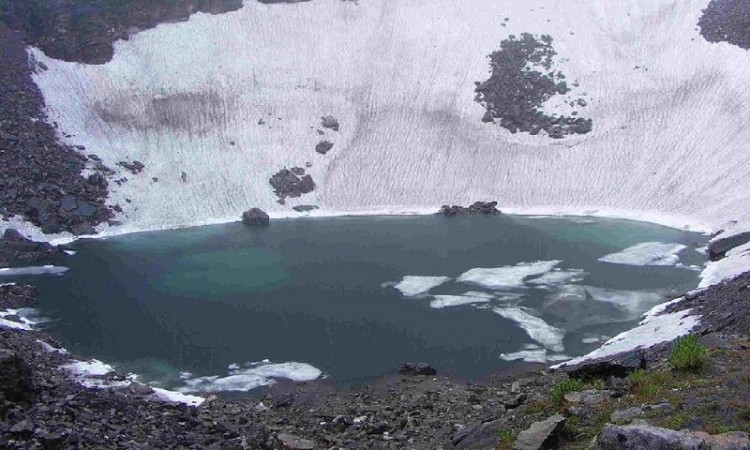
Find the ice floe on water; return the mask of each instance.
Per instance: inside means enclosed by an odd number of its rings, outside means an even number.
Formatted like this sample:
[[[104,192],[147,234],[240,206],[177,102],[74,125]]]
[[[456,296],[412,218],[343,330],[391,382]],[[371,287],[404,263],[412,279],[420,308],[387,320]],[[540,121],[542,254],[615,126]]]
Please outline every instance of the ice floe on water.
[[[478,285],[486,288],[502,290],[523,288],[527,279],[546,274],[551,271],[562,262],[558,260],[548,261],[524,262],[511,266],[506,266],[495,268],[476,268],[468,270],[459,276],[457,280],[459,282]]]
[[[641,291],[615,290],[586,286],[583,289],[590,295],[593,300],[612,304],[624,311],[634,314],[636,318],[641,315],[643,311],[663,301],[664,297],[660,294],[655,292]]]
[[[461,295],[433,295],[434,300],[430,301],[430,307],[434,309],[440,309],[464,305],[486,303],[490,302],[496,297],[491,294],[482,292],[470,291],[472,292],[467,292]]]
[[[500,359],[507,361],[523,360],[524,362],[535,363],[546,363],[548,362],[570,360],[570,357],[562,354],[549,354],[548,350],[533,344],[526,344],[523,350],[511,353],[503,353],[500,355]]]
[[[517,307],[509,308],[493,308],[493,312],[509,320],[516,322],[527,334],[532,339],[547,348],[556,352],[560,352],[564,351],[563,342],[565,331],[550,325],[542,319],[529,313],[524,309]]]
[[[413,297],[426,294],[432,289],[445,283],[451,279],[449,277],[441,276],[404,276],[400,282],[392,285],[394,288],[400,291],[404,296]],[[387,283],[384,285],[390,285],[392,284]]]
[[[46,265],[44,266],[36,266],[13,268],[0,268],[0,276],[17,276],[40,275],[48,274],[55,275],[62,275],[70,269],[63,266]]]
[[[306,363],[287,362],[274,364],[270,363],[253,363],[245,364],[243,368],[229,369],[227,376],[206,376],[182,379],[184,386],[178,387],[177,391],[183,393],[239,392],[246,392],[259,387],[272,385],[280,378],[299,382],[316,380],[321,377],[322,371]]]
[[[527,281],[528,284],[543,288],[551,288],[571,283],[579,282],[583,280],[585,276],[585,271],[578,269],[565,270],[556,268],[555,269],[540,276]]]
[[[679,264],[679,253],[688,247],[684,245],[675,243],[645,242],[630,247],[620,252],[609,254],[599,258],[599,261],[616,264],[640,266],[674,266]]]

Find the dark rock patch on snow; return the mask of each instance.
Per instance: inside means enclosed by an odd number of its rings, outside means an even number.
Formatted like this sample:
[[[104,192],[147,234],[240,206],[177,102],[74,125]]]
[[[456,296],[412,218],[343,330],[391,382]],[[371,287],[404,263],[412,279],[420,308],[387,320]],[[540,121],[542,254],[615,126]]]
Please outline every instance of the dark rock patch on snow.
[[[746,0],[712,0],[704,11],[698,23],[703,37],[710,42],[726,42],[740,47],[744,49],[750,49],[750,3]]]
[[[572,134],[586,134],[592,130],[593,123],[591,119],[558,115],[550,115],[542,111],[542,105],[554,96],[568,94],[571,90],[564,75],[553,68],[553,58],[557,55],[552,45],[553,39],[546,35],[539,37],[524,32],[519,39],[513,35],[501,42],[501,49],[489,55],[491,66],[491,77],[485,81],[476,83],[476,101],[487,109],[482,121],[490,123],[495,122],[512,133],[523,132],[536,135],[543,131],[553,138],[560,138]],[[580,98],[575,104],[582,106],[587,104]]]
[[[330,129],[334,131],[339,131],[340,129],[340,124],[338,120],[332,116],[328,115],[326,116],[321,117],[321,125],[325,128]]]
[[[275,194],[281,199],[289,198],[297,198],[304,194],[314,191],[315,187],[315,183],[310,175],[304,175],[304,170],[298,170],[294,171],[284,168],[272,176],[269,181],[274,190]]]
[[[329,151],[333,148],[334,144],[329,141],[321,141],[316,145],[315,150],[317,153],[325,155]]]

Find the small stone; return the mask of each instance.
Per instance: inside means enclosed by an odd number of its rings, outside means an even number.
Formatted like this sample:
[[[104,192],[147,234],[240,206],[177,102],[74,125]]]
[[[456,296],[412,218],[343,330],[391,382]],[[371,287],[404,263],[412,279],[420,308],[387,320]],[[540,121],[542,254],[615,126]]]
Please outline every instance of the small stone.
[[[612,413],[610,419],[612,422],[618,424],[628,422],[636,418],[641,416],[643,413],[643,409],[639,407],[634,407],[623,410],[619,410]]]
[[[315,150],[317,153],[325,155],[329,151],[333,148],[334,144],[329,141],[321,141],[316,145]]]
[[[337,119],[330,115],[322,117],[321,118],[321,123],[324,128],[326,128],[331,129],[335,131],[339,131],[340,127],[340,125]]]
[[[522,405],[527,399],[527,395],[523,393],[517,394],[512,396],[506,401],[504,405],[505,405],[506,409],[514,409]]]
[[[10,432],[14,434],[18,434],[29,433],[33,432],[34,428],[34,424],[30,420],[26,419],[19,422],[15,424],[10,428]]]
[[[298,437],[293,435],[285,434],[278,434],[278,440],[283,444],[285,449],[292,450],[313,450],[315,447],[314,442],[304,439]]]

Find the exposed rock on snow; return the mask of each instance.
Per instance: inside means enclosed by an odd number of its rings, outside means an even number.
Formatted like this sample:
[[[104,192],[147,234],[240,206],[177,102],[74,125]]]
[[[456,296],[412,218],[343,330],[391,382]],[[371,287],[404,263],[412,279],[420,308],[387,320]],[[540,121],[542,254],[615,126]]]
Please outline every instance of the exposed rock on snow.
[[[334,144],[329,141],[321,141],[316,145],[315,150],[316,152],[324,155],[326,154],[333,148]]]
[[[300,176],[291,170],[284,168],[272,176],[269,182],[274,189],[274,193],[282,200],[288,197],[296,198],[304,194],[312,192],[315,188],[315,183],[310,175],[304,175],[304,170],[301,169]]]
[[[592,130],[592,120],[577,117],[548,115],[541,110],[543,104],[556,95],[566,95],[570,90],[564,75],[553,68],[553,58],[557,55],[552,46],[553,39],[550,35],[535,36],[529,33],[523,33],[519,39],[512,35],[501,43],[501,49],[490,54],[491,66],[491,77],[486,81],[476,83],[476,100],[488,110],[482,120],[486,122],[498,121],[501,126],[513,133],[521,131],[536,135],[543,131],[552,138],[561,138],[569,134],[586,134]],[[572,104],[585,105],[585,101],[579,98],[577,103],[573,101]]]
[[[705,39],[711,42],[726,42],[740,47],[746,49],[750,49],[750,4],[745,0],[712,0],[704,11],[698,23],[701,29],[701,33]]]
[[[322,127],[333,130],[334,131],[340,131],[340,124],[338,120],[329,114],[328,116],[321,117],[321,123]]]

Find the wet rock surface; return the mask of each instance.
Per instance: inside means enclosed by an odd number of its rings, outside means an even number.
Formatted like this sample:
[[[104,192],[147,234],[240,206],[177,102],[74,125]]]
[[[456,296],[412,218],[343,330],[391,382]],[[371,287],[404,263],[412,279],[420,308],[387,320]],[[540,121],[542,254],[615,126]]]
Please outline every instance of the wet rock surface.
[[[479,201],[467,207],[465,207],[454,205],[443,205],[438,213],[439,215],[450,216],[481,215],[498,214],[502,213],[496,208],[497,204],[497,201],[489,202],[483,202]]]
[[[63,252],[59,248],[46,243],[34,242],[26,238],[14,229],[6,229],[3,235],[0,239],[0,268],[15,266],[24,266],[54,264],[60,261],[63,256]]]
[[[288,197],[296,198],[315,190],[315,183],[310,175],[305,175],[304,169],[298,168],[291,170],[284,168],[272,176],[269,181],[274,190],[274,193],[282,200]]]
[[[740,47],[746,49],[750,49],[750,3],[745,0],[711,0],[698,22],[702,36],[709,42],[726,42]]]
[[[106,167],[82,154],[81,150],[59,143],[56,129],[46,121],[43,97],[31,78],[33,67],[18,33],[10,30],[0,23],[0,97],[0,215],[7,217],[18,215],[40,227],[44,233],[57,233],[76,229],[80,232],[93,233],[93,226],[109,220],[113,213],[105,204],[107,194]],[[81,173],[87,166],[97,171],[85,178]]]
[[[512,133],[523,132],[535,135],[545,132],[549,137],[558,139],[573,134],[585,134],[591,131],[593,126],[592,120],[573,116],[579,113],[574,110],[570,116],[547,114],[542,109],[542,105],[556,95],[567,95],[571,90],[564,75],[553,68],[553,59],[556,55],[551,37],[546,35],[538,37],[527,32],[518,37],[512,35],[501,43],[501,49],[489,55],[491,63],[491,77],[483,82],[476,82],[476,101],[486,108],[486,112],[482,122],[496,123]],[[586,103],[584,99],[569,100],[574,106],[585,107]]]
[[[166,2],[154,2],[150,0],[124,0],[120,1],[98,0],[69,0],[52,2],[44,0],[0,0],[0,20],[10,27],[23,32],[24,41],[40,48],[49,56],[53,58],[90,64],[104,64],[112,59],[114,41],[127,38],[138,31],[153,28],[161,23],[183,21],[198,12],[218,14],[242,8],[243,0],[173,0]]]

